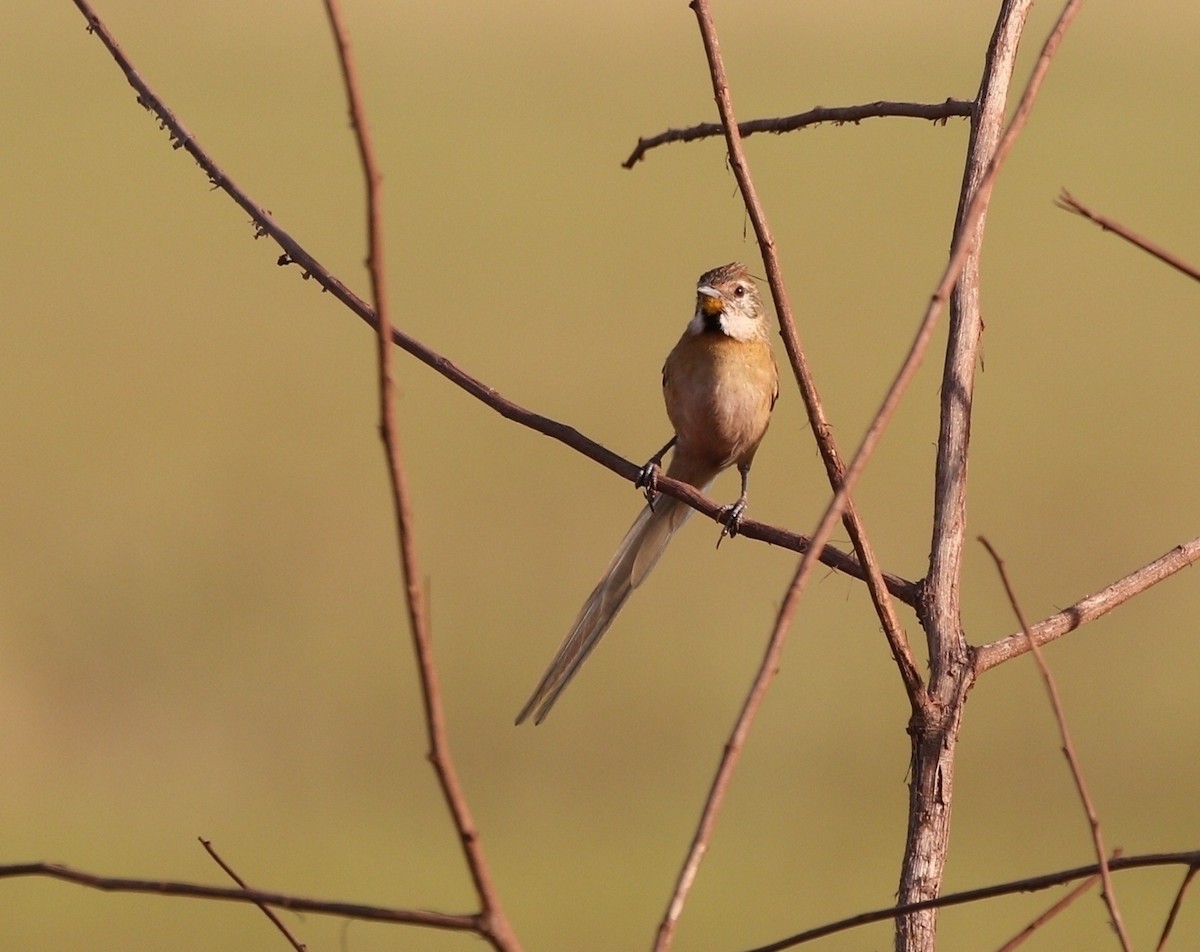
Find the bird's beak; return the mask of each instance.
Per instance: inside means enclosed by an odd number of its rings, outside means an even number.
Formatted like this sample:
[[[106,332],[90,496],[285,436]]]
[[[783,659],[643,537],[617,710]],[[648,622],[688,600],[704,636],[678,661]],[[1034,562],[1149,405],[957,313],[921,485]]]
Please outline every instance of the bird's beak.
[[[712,286],[702,285],[697,288],[698,296],[698,308],[706,316],[714,316],[721,313],[724,308],[724,303],[719,293]]]

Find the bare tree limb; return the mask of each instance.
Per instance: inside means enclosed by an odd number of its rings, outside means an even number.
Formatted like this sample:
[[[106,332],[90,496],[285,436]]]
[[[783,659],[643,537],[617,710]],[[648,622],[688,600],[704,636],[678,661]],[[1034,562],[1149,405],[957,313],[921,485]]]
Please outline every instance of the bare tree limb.
[[[921,616],[930,648],[929,705],[918,711],[909,728],[912,750],[908,829],[898,895],[902,904],[933,898],[939,893],[948,850],[957,739],[967,695],[975,677],[963,630],[959,598],[966,516],[967,467],[974,372],[982,326],[978,303],[978,258],[988,208],[996,178],[1029,117],[1057,49],[1081,1],[1067,0],[1039,55],[1020,100],[1001,136],[1007,93],[1031,0],[1004,0],[989,48],[972,122],[972,131],[950,258],[927,311],[922,330],[932,330],[932,320],[955,288],[942,388],[942,409],[936,462],[933,535]],[[936,912],[933,908],[898,921],[896,948],[905,952],[932,952],[936,945]]]
[[[394,409],[394,381],[392,367],[392,327],[387,289],[381,198],[382,176],[376,163],[352,52],[337,0],[324,0],[340,63],[351,120],[365,182],[368,256],[373,308],[376,318],[379,391],[379,424],[391,490],[410,631],[418,669],[429,749],[428,757],[454,825],[481,906],[481,936],[499,952],[515,952],[520,948],[491,877],[479,834],[458,775],[450,749],[428,615],[414,536],[410,494]]]
[[[783,134],[824,123],[845,124],[849,123],[858,124],[864,119],[882,117],[904,117],[928,120],[943,125],[952,117],[970,117],[973,102],[948,98],[945,102],[928,104],[923,103],[884,101],[852,106],[834,107],[816,107],[806,112],[790,116],[750,120],[737,124],[742,139],[757,133]],[[718,123],[703,123],[689,127],[669,130],[649,137],[640,137],[635,148],[621,166],[631,170],[652,149],[674,142],[690,142],[724,135],[724,126]]]
[[[1200,281],[1200,270],[1167,250],[1134,232],[1115,220],[1094,211],[1080,202],[1064,188],[1055,203],[1057,207],[1080,216],[1098,225],[1102,230],[1111,232],[1196,281]]]
[[[957,906],[1013,894],[1034,892],[1099,875],[1099,865],[1093,864],[948,894],[915,903],[885,907],[828,923],[744,952],[780,952],[834,934],[874,923],[897,919],[927,910]],[[1161,853],[1115,858],[1108,862],[1110,870],[1119,871],[1157,867],[1183,865],[1190,868],[1200,866],[1200,850],[1173,853]]]
[[[1029,644],[1043,679],[1062,741],[1062,749],[1067,761],[1088,822],[1102,880],[1102,897],[1108,909],[1113,927],[1125,952],[1131,952],[1131,946],[1113,889],[1099,816],[1089,792],[1085,777],[1072,741],[1060,695],[1049,667],[1032,635],[1009,578],[1004,561],[986,538],[980,536],[980,541],[993,559],[1012,609]]]
[[[1038,646],[1044,645],[1112,611],[1138,594],[1200,560],[1200,536],[1175,547],[1159,558],[1102,589],[1083,598],[1067,608],[1033,625],[1029,631]],[[1020,656],[1031,648],[1023,632],[1019,631],[1002,639],[973,649],[972,663],[976,676],[1000,664]]]

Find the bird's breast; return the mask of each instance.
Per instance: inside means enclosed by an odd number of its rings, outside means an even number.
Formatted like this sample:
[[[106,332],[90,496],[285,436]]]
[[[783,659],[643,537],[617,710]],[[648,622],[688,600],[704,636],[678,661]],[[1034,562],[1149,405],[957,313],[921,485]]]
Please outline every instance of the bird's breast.
[[[764,340],[738,341],[721,334],[686,334],[670,355],[664,368],[664,396],[668,413],[677,435],[677,449],[707,459],[720,468],[748,460],[766,432],[777,386],[777,371],[769,344]]]

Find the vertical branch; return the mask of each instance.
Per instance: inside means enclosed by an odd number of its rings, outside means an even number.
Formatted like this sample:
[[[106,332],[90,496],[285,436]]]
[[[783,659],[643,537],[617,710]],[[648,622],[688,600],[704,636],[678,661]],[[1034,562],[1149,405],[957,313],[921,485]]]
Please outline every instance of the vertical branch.
[[[379,388],[379,423],[391,489],[410,629],[419,672],[429,748],[429,757],[453,820],[482,909],[480,933],[499,952],[518,950],[518,945],[491,879],[482,846],[449,750],[436,665],[432,650],[428,615],[413,531],[409,489],[394,413],[394,384],[392,368],[392,327],[387,292],[381,202],[382,177],[377,166],[362,103],[352,54],[336,0],[324,0],[337,50],[348,101],[350,116],[365,180],[368,234],[368,265],[376,323]]]
[[[941,393],[941,416],[936,463],[933,532],[927,588],[929,632],[940,644],[931,646],[931,667],[935,679],[943,672],[951,654],[961,654],[964,646],[960,622],[959,583],[965,542],[967,473],[974,381],[983,324],[980,309],[980,253],[986,221],[986,209],[964,233],[964,217],[997,150],[1003,131],[1006,104],[1021,36],[1033,0],[1005,0],[986,55],[982,81],[975,103],[953,238],[971,246],[951,298],[948,341]]]
[[[901,905],[934,898],[939,893],[948,848],[956,745],[966,697],[974,680],[971,658],[962,627],[959,594],[966,523],[966,482],[975,366],[981,334],[978,261],[987,209],[995,177],[1029,116],[1051,62],[1082,0],[1067,0],[1041,52],[1010,123],[1000,136],[1008,89],[1031,0],[1004,0],[989,47],[975,111],[950,260],[963,270],[952,298],[952,311],[942,393],[942,408],[935,478],[935,505],[931,559],[921,608],[930,654],[929,704],[910,723],[912,750],[908,829],[898,897]],[[928,909],[903,917],[897,924],[896,948],[912,952],[932,952],[936,944],[936,909]]]
[[[938,896],[949,839],[955,747],[969,681],[968,651],[961,624],[959,587],[966,523],[966,482],[974,376],[982,325],[979,304],[979,253],[987,214],[981,213],[964,228],[964,219],[998,147],[1018,46],[1032,0],[1004,0],[987,52],[981,84],[973,110],[967,156],[953,236],[956,246],[970,245],[951,299],[948,344],[942,384],[941,417],[935,473],[933,535],[930,566],[922,601],[922,620],[929,646],[931,707],[909,725],[912,747],[908,827],[898,900],[902,905]],[[896,949],[932,950],[935,945],[937,909],[930,909],[904,917],[897,924]]]

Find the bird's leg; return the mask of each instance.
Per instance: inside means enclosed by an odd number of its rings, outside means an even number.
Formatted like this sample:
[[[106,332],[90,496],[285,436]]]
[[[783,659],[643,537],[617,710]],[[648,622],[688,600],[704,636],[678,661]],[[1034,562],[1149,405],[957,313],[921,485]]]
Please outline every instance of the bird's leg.
[[[652,509],[658,494],[656,487],[658,476],[663,456],[675,445],[677,437],[673,436],[657,453],[653,455],[641,469],[635,482],[635,487],[645,490],[645,495],[649,505]]]
[[[720,516],[723,528],[717,544],[719,548],[720,543],[727,535],[731,538],[737,534],[741,519],[747,507],[749,463],[738,463],[738,469],[741,479],[741,492],[739,497],[733,504],[723,508]]]

